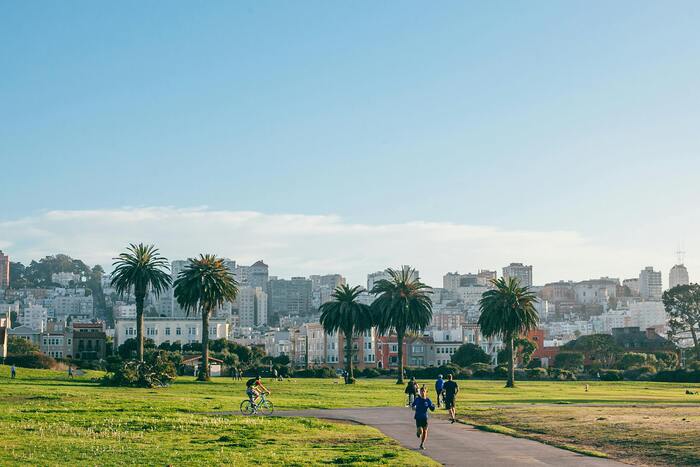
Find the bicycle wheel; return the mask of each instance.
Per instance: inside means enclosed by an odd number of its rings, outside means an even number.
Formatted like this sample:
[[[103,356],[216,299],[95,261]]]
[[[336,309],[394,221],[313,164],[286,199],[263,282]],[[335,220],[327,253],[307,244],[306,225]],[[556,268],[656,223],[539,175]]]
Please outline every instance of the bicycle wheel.
[[[254,406],[250,401],[246,399],[241,402],[240,406],[240,410],[243,415],[251,415],[253,414],[255,410]]]
[[[260,412],[264,415],[270,415],[272,414],[274,409],[273,404],[273,403],[267,400],[263,402],[259,408]]]

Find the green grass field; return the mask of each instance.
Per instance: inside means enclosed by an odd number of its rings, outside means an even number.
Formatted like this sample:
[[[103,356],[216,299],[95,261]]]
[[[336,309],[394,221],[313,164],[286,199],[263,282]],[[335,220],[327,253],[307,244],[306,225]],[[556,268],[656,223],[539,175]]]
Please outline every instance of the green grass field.
[[[71,463],[96,465],[137,464],[161,465],[228,464],[264,464],[307,465],[311,463],[414,465],[433,465],[430,460],[415,452],[404,449],[372,428],[307,419],[290,419],[213,415],[208,412],[236,411],[244,397],[243,383],[220,377],[211,383],[199,383],[183,376],[170,388],[155,390],[102,387],[90,381],[98,372],[69,381],[65,373],[40,370],[19,369],[18,380],[9,380],[9,369],[0,365],[0,425],[5,447],[0,464],[58,465]],[[685,395],[686,388],[700,389],[700,385],[635,382],[591,383],[587,393],[582,382],[522,382],[516,390],[504,389],[501,381],[460,381],[459,417],[479,424],[504,426],[513,429],[517,435],[533,437],[550,443],[599,450],[624,459],[631,452],[634,459],[660,464],[700,464],[700,396]],[[295,381],[267,382],[277,410],[399,405],[404,403],[403,388],[386,379],[361,380],[353,387],[325,379],[300,379]],[[663,445],[663,456],[653,454]]]

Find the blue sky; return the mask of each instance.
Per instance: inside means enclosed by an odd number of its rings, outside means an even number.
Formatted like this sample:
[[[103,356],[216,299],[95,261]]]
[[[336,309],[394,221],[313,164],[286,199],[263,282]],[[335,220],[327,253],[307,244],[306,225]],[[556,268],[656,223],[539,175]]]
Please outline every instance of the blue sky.
[[[700,255],[700,243],[693,239],[700,224],[698,209],[700,74],[700,2],[591,1],[387,2],[115,2],[0,2],[0,191],[2,195],[0,244],[20,258],[61,246],[36,240],[6,227],[21,221],[52,234],[44,216],[53,211],[99,212],[108,218],[114,210],[171,207],[177,210],[202,207],[215,212],[253,211],[267,215],[337,216],[348,226],[402,225],[415,222],[491,227],[509,232],[572,232],[599,248],[598,266],[547,273],[542,279],[594,276],[604,273],[630,276],[648,263],[669,266],[679,241],[688,249],[688,263]],[[482,266],[461,256],[442,270],[498,266],[501,256],[494,255]],[[527,250],[527,242],[518,260],[539,264],[559,261]],[[639,260],[617,266],[608,254],[620,250]],[[74,241],[64,247],[98,261],[101,254],[76,247]],[[257,252],[232,249],[223,254],[255,257]],[[116,246],[133,240],[114,238]]]

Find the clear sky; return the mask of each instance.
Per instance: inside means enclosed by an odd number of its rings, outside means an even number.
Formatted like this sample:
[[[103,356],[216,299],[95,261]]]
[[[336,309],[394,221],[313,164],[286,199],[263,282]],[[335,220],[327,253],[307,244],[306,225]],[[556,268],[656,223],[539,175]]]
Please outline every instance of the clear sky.
[[[500,267],[511,259],[535,264],[535,281],[635,275],[645,265],[669,268],[679,243],[685,245],[688,267],[700,268],[700,211],[697,207],[700,165],[700,1],[532,1],[175,2],[29,2],[0,0],[0,247],[22,261],[58,249],[105,264],[126,242],[144,240],[164,243],[172,257],[216,248],[218,254],[245,259],[265,258],[280,275],[341,271],[360,281],[365,272],[412,260],[436,284],[442,271]],[[246,235],[221,219],[252,219],[242,210],[274,224],[262,245],[257,223],[245,226]],[[198,237],[189,231],[193,211],[208,220]],[[298,243],[288,240],[291,221],[304,224]],[[154,211],[160,216],[157,226],[137,220]],[[323,232],[328,245],[320,254],[315,236]],[[479,241],[465,232],[481,228],[482,236]],[[432,226],[428,237],[416,224]],[[391,230],[403,237],[399,249]]]

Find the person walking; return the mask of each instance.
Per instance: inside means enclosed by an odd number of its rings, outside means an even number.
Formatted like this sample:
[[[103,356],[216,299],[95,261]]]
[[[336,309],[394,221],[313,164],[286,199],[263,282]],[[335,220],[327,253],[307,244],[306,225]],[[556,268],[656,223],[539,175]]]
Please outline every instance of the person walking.
[[[435,382],[435,386],[436,396],[437,407],[440,408],[441,406],[441,400],[444,400],[443,389],[445,381],[444,382],[443,377],[440,373],[437,378]]]
[[[417,393],[417,384],[414,377],[411,377],[404,391],[407,396],[408,400],[406,407],[412,407],[412,405]]]
[[[433,411],[435,410],[435,406],[432,401],[428,398],[426,388],[422,387],[419,392],[418,396],[413,401],[412,406],[415,411],[414,417],[417,431],[416,434],[420,441],[419,449],[424,450],[425,448],[425,443],[428,433],[428,410]]]
[[[16,368],[14,364],[13,364],[10,369],[11,375],[11,379],[15,379],[16,375]]]
[[[72,366],[69,365],[68,370],[68,377],[73,380],[74,374]]]
[[[449,411],[450,419],[450,423],[455,423],[456,419],[455,410],[455,402],[456,396],[459,391],[458,385],[453,379],[452,373],[447,376],[447,380],[444,384],[443,388],[444,394],[444,402],[445,408]]]

